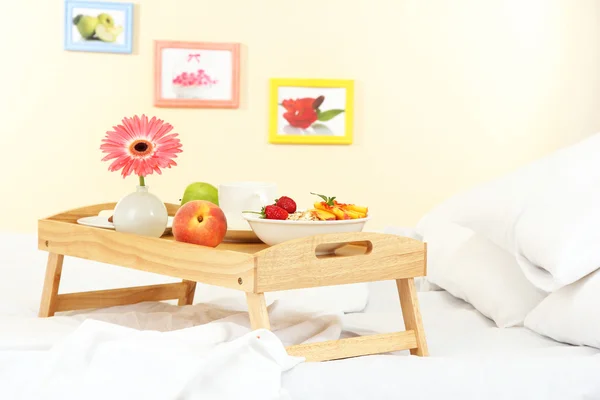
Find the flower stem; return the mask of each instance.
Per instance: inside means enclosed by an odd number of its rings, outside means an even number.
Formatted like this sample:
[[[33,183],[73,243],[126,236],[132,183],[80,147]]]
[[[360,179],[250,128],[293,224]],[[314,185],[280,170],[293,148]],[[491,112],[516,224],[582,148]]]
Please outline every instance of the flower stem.
[[[143,187],[144,185],[145,187],[145,180],[144,176],[139,176],[139,185]]]

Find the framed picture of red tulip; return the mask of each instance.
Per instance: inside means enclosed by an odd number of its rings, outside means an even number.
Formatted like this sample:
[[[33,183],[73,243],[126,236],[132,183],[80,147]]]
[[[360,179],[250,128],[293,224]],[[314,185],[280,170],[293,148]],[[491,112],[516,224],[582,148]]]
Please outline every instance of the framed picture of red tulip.
[[[193,108],[239,108],[240,62],[240,43],[212,43],[190,42],[155,41],[155,86],[154,105],[158,107]]]
[[[350,80],[324,79],[272,79],[270,83],[270,109],[269,142],[279,144],[351,144],[353,139],[354,95],[354,81]]]

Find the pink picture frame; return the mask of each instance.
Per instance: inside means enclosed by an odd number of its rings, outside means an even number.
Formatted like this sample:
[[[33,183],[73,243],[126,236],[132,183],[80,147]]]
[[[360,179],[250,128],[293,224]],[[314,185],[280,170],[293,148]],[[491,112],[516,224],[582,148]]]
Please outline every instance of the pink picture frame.
[[[240,43],[220,43],[169,41],[155,41],[155,74],[154,103],[155,107],[180,108],[239,108],[240,98]]]

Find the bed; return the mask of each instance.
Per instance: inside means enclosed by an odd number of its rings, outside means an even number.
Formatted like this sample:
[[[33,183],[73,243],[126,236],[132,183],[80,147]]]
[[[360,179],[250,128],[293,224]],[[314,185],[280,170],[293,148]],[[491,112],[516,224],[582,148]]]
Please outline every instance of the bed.
[[[236,350],[229,362],[211,363],[210,371],[199,375],[210,377],[213,392],[201,394],[206,398],[331,399],[388,399],[408,396],[421,399],[600,399],[600,350],[589,347],[567,345],[541,336],[523,327],[501,329],[467,303],[442,290],[418,292],[431,358],[412,357],[406,352],[318,363],[292,363],[279,369],[256,361],[256,349],[250,346],[247,355]],[[74,382],[66,378],[71,373],[81,372],[64,369],[50,375],[42,368],[52,350],[76,336],[79,343],[70,349],[71,367],[85,361],[87,356],[76,333],[91,320],[143,331],[164,331],[175,334],[189,332],[189,337],[180,336],[183,341],[199,337],[198,328],[219,327],[230,338],[243,338],[250,331],[243,309],[243,299],[218,297],[209,287],[199,286],[197,304],[180,309],[169,303],[145,303],[101,310],[64,313],[54,318],[40,319],[36,314],[43,273],[44,254],[36,252],[34,236],[9,234],[3,237],[5,274],[12,278],[0,282],[0,399],[27,399],[36,397],[18,396],[38,384],[42,398],[76,398],[83,394],[88,398],[137,398],[130,391],[137,377],[145,386],[147,399],[191,399],[200,397],[199,391],[187,397],[180,394],[171,396],[159,391],[170,388],[185,362],[180,348],[170,348],[161,354],[155,347],[140,348],[142,356],[176,361],[177,367],[167,365],[136,375],[132,371],[139,371],[152,362],[127,365],[137,357],[120,352],[121,360],[102,370],[112,374],[111,382],[123,376],[123,384],[116,393],[112,384],[99,384],[105,377],[95,376],[96,390],[90,390],[89,370]],[[300,313],[292,319],[288,310],[298,304],[276,301],[271,307],[273,327],[278,339],[286,345],[301,340],[317,340],[402,330],[403,323],[394,281],[383,281],[368,284],[368,302],[361,312],[342,313],[330,311],[314,315]],[[103,272],[79,266],[65,275],[63,291],[84,284],[91,290],[113,285],[149,284],[165,282],[164,277],[105,266]],[[245,359],[254,367],[241,369]],[[117,365],[125,371],[119,375]],[[277,395],[266,394],[267,388]],[[224,368],[219,375],[219,364]]]
[[[406,351],[392,355],[374,356],[323,363],[317,365],[301,364],[284,375],[284,385],[295,399],[385,399],[398,398],[433,399],[589,399],[600,398],[600,350],[589,347],[570,346],[541,336],[522,327],[501,329],[467,303],[452,296],[445,291],[429,291],[418,293],[431,357],[422,361],[409,357],[416,362],[408,363]],[[345,330],[360,333],[386,332],[403,327],[394,298],[395,294],[393,282],[376,282],[370,286],[370,301],[364,313],[348,314],[344,316]]]
[[[600,383],[598,379],[600,368],[600,351],[592,348],[566,345],[543,337],[523,328],[500,329],[466,303],[453,297],[444,291],[419,292],[419,296],[431,357],[424,359],[409,356],[404,352],[387,355],[371,356],[321,363],[301,363],[282,374],[283,398],[316,400],[333,398],[354,399],[387,399],[407,396],[423,399],[592,399],[600,397]],[[39,376],[35,369],[40,363],[40,356],[47,349],[57,344],[79,327],[83,320],[76,315],[45,319],[13,315],[0,318],[2,329],[0,360],[0,373],[4,395],[0,397],[8,399]],[[392,282],[377,282],[370,287],[370,302],[365,312],[346,314],[341,317],[344,328],[343,336],[399,330],[403,325]],[[182,315],[179,321],[176,313],[166,317],[160,304],[143,304],[102,311],[96,318],[127,325],[132,319],[144,324],[144,328],[169,329],[200,324],[209,312],[214,319],[232,318],[238,311],[203,310],[201,305],[189,306],[196,309],[196,313]]]

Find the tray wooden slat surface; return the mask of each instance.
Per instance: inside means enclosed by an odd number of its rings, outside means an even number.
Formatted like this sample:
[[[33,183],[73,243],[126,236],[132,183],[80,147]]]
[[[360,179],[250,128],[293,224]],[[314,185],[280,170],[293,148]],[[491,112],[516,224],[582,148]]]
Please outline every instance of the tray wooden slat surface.
[[[220,250],[164,239],[128,234],[105,229],[51,220],[49,221],[40,221],[38,225],[38,244],[40,249],[53,253],[86,259],[179,278],[192,281],[212,283],[216,285],[250,292],[254,290],[254,259],[251,254],[227,250]],[[237,283],[241,277],[242,284]]]
[[[426,356],[428,352],[413,278],[426,275],[427,251],[425,243],[410,238],[368,232],[318,235],[286,242],[270,247],[262,243],[223,243],[213,248],[178,242],[168,232],[160,238],[145,237],[76,224],[79,218],[98,215],[101,211],[114,209],[115,203],[104,203],[64,212],[38,221],[38,248],[49,253],[39,316],[45,317],[53,316],[55,312],[122,305],[146,301],[159,301],[177,299],[180,306],[192,304],[197,281],[246,292],[251,329],[271,329],[264,296],[264,292],[385,280],[396,280],[406,331],[402,332],[291,346],[287,348],[289,354],[305,356],[308,361],[321,361],[409,349],[412,355]],[[183,279],[181,283],[175,283],[75,293],[58,294],[64,256],[77,257]],[[169,215],[174,215],[180,206],[173,204],[166,204]],[[323,255],[323,246],[328,246],[331,250]]]

